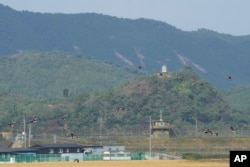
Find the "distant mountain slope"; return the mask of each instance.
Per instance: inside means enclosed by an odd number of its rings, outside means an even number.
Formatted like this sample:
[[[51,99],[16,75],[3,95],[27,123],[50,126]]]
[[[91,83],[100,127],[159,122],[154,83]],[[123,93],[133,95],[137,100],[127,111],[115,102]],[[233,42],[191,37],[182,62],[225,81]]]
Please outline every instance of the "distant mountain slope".
[[[185,32],[163,22],[145,19],[138,19],[134,20],[128,19],[124,19],[97,14],[48,14],[34,13],[25,11],[19,12],[0,4],[0,55],[12,54],[24,50],[34,50],[45,51],[60,50],[76,54],[82,54],[96,58],[100,60],[107,60],[121,65],[130,66],[142,66],[148,71],[159,70],[162,64],[166,64],[169,70],[173,71],[184,65],[191,66],[201,76],[217,86],[224,88],[242,85],[249,84],[250,80],[250,68],[249,64],[250,60],[250,36],[241,36],[237,37],[225,34],[221,34],[208,30],[203,29],[192,32]],[[228,83],[227,75],[233,76],[233,81]]]
[[[33,97],[53,99],[56,98],[62,98],[64,89],[68,89],[69,96],[73,96],[91,91],[95,91],[100,90],[117,87],[124,82],[129,80],[138,75],[136,69],[125,69],[106,62],[101,62],[94,59],[80,56],[74,56],[60,52],[50,52],[46,53],[30,52],[26,52],[22,53],[4,57],[0,57],[0,93],[7,93]]]

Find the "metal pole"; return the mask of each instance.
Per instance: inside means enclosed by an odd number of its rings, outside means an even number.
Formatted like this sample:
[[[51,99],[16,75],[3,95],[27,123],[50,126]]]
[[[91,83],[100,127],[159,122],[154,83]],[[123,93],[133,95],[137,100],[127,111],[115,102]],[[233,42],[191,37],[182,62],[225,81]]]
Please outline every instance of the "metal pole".
[[[26,125],[25,116],[23,115],[24,129],[24,137],[25,149],[27,147],[26,144]]]
[[[197,118],[197,114],[196,116],[196,120],[195,118],[196,124],[196,136],[198,132],[198,127],[197,122],[198,124]]]
[[[28,127],[29,128],[29,132],[28,143],[29,148],[30,146],[31,134],[31,122]]]
[[[195,135],[199,134],[198,133],[198,123],[197,114],[195,114],[194,117],[192,116],[193,119],[195,119],[195,125],[196,123],[195,131]]]
[[[149,145],[150,157],[151,159],[152,155],[152,144],[151,133],[152,129],[151,125],[152,127],[151,121],[151,117],[150,115],[150,120],[149,131],[150,129],[149,137],[150,141]]]
[[[197,115],[195,114],[194,116],[196,117],[192,117],[195,119],[195,126],[196,124],[195,131],[195,135],[197,135],[198,130],[197,119]]]
[[[100,143],[102,146],[102,121],[103,121],[101,117],[100,122]]]
[[[57,141],[57,136],[58,135],[54,134],[54,142],[56,145]]]

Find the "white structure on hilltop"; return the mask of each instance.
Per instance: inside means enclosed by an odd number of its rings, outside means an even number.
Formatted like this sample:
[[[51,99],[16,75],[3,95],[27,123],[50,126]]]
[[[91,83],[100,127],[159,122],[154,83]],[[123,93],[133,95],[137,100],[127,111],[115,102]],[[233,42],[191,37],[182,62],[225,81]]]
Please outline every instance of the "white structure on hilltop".
[[[162,67],[162,73],[167,73],[167,67],[168,66],[164,65]]]
[[[164,78],[170,78],[171,77],[171,73],[169,71],[168,73],[167,66],[166,65],[162,65],[161,72],[155,74],[159,77]]]

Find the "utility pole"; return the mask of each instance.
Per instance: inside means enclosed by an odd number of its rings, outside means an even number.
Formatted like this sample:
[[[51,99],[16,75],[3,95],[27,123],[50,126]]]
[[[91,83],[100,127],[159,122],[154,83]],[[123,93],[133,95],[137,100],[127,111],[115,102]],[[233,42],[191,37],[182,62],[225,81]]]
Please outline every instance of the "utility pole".
[[[26,123],[25,116],[23,115],[24,128],[24,132],[23,133],[24,137],[25,149],[27,147],[26,144]]]
[[[195,119],[196,127],[195,132],[197,136],[198,130],[198,125],[197,114],[195,114],[195,117],[192,117]]]
[[[196,119],[196,136],[198,132],[198,128],[197,119],[197,115],[195,121]]]
[[[54,144],[58,143],[57,142],[57,135],[55,133],[53,137],[54,139]]]
[[[100,127],[100,135],[99,133],[100,137],[100,143],[102,146],[102,128],[103,118],[100,118],[100,123],[99,121]]]
[[[29,130],[28,135],[28,146],[30,147],[31,133],[31,123],[29,123],[28,126]]]
[[[152,126],[151,121],[151,117],[150,115],[150,120],[149,129],[150,133],[149,131],[149,141],[150,139],[149,145],[150,159],[152,156],[152,141],[151,136]]]

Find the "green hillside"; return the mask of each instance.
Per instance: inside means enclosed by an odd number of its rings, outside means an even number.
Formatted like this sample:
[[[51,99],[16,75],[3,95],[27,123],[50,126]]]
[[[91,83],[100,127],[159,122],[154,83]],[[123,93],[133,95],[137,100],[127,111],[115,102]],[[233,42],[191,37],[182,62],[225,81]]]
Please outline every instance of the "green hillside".
[[[0,92],[4,93],[20,95],[39,98],[54,99],[63,97],[63,90],[67,89],[70,97],[80,94],[92,91],[96,91],[115,87],[131,79],[140,73],[140,71],[136,69],[125,69],[111,63],[105,62],[101,62],[91,58],[82,56],[81,55],[75,56],[60,52],[50,52],[46,53],[30,52],[25,52],[4,57],[0,57]]]
[[[250,86],[245,86],[247,87],[240,87],[232,89],[230,89],[224,92],[226,97],[227,97],[230,102],[230,103],[234,109],[240,110],[246,112],[244,113],[248,113],[248,112],[250,108],[250,103],[249,105],[250,97]]]
[[[118,128],[123,128],[130,129],[141,128],[145,130],[145,122],[150,115],[154,119],[159,119],[159,115],[160,109],[163,113],[163,119],[169,121],[175,128],[180,129],[194,126],[196,117],[199,121],[199,122],[204,128],[209,126],[214,128],[219,125],[224,126],[235,123],[241,119],[235,117],[236,112],[231,109],[230,106],[221,94],[213,86],[199,78],[190,68],[187,67],[179,71],[172,73],[170,78],[168,77],[162,77],[154,74],[145,78],[141,78],[132,81],[117,90],[111,90],[105,93],[101,93],[96,95],[92,95],[88,97],[78,97],[77,107],[78,113],[74,118],[74,123],[76,123],[79,118],[79,124],[77,127],[83,127],[91,122],[91,119],[87,119],[89,122],[84,123],[85,119],[81,119],[82,117],[95,118],[103,118],[105,128],[114,128],[114,124]]]
[[[38,100],[15,96],[5,95],[0,96],[3,100],[0,110],[1,114],[1,130],[11,129],[7,123],[13,121],[17,122],[17,131],[22,129],[23,115],[28,121],[37,116],[40,120],[32,126],[36,134],[48,133],[64,135],[72,131],[80,135],[92,133],[99,133],[101,127],[103,133],[111,132],[132,131],[148,132],[149,115],[154,120],[159,120],[159,111],[162,111],[163,119],[169,122],[176,132],[195,127],[195,118],[199,123],[199,130],[210,128],[219,131],[218,127],[222,128],[227,128],[231,125],[241,126],[249,120],[248,116],[241,113],[230,108],[230,104],[225,100],[224,96],[217,91],[213,86],[199,78],[189,67],[185,68],[167,75],[159,73],[141,76],[126,83],[120,86],[115,89],[111,88],[106,90],[80,94],[75,97],[62,99],[52,102],[44,100]]]

